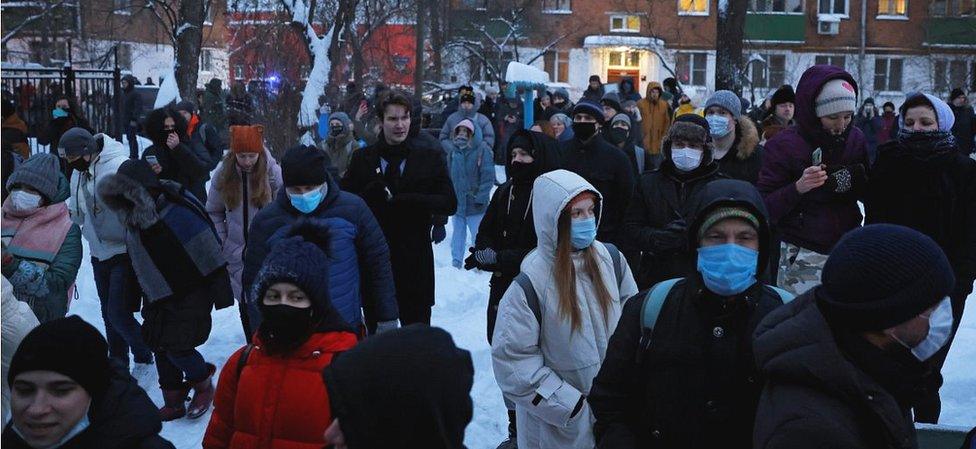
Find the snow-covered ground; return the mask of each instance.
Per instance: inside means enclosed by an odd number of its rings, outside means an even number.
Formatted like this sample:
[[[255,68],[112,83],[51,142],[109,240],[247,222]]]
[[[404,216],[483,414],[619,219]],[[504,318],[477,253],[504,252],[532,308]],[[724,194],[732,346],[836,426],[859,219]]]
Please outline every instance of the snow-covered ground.
[[[451,267],[449,237],[434,248],[436,271],[436,305],[433,310],[433,324],[444,328],[450,332],[459,346],[470,351],[474,362],[475,378],[472,394],[474,405],[474,419],[467,429],[465,443],[471,449],[493,449],[504,437],[507,425],[506,411],[492,373],[489,347],[486,340],[485,312],[488,294],[489,275],[485,273],[458,270]],[[942,389],[943,405],[942,423],[970,428],[976,425],[976,310],[976,294],[969,298],[970,304],[944,370],[945,384]],[[220,368],[234,351],[245,343],[237,308],[232,307],[215,312],[213,316],[213,329],[209,340],[200,349],[207,360]],[[70,313],[79,315],[104,331],[86,242],[85,253],[77,284],[79,298],[72,303]],[[163,435],[181,449],[199,448],[209,419],[209,413],[197,420],[184,419],[164,424]],[[157,404],[162,402],[155,371],[138,376],[138,380]]]

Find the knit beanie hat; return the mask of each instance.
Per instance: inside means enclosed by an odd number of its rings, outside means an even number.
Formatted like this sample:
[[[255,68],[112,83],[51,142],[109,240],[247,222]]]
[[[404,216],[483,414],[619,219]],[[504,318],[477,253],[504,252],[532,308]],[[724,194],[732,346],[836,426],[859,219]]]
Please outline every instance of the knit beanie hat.
[[[832,79],[823,85],[815,100],[815,110],[817,117],[824,117],[833,114],[856,111],[856,90],[849,82],[843,79]]]
[[[899,118],[899,128],[905,129],[904,120],[907,109],[905,106],[912,100],[919,96],[923,96],[935,111],[938,123],[939,130],[945,132],[951,132],[955,122],[955,115],[950,107],[947,103],[935,96],[923,93],[917,93],[909,95],[902,107]]]
[[[624,113],[615,114],[611,120],[611,126],[619,122],[623,122],[627,124],[629,129],[632,123],[630,118],[628,114]]]
[[[8,191],[16,184],[21,184],[29,187],[37,191],[49,202],[57,195],[60,181],[64,179],[61,169],[59,158],[49,153],[39,153],[32,156],[13,171],[7,180],[6,187]]]
[[[283,180],[285,187],[321,185],[327,181],[327,167],[325,153],[313,146],[298,145],[287,150],[281,160],[281,167]]]
[[[731,91],[727,90],[719,90],[712,94],[712,96],[708,98],[703,108],[707,109],[712,106],[717,106],[724,109],[733,115],[733,117],[737,118],[741,115],[742,103],[739,97]]]
[[[517,133],[511,137],[511,140],[508,147],[512,149],[519,148],[526,152],[530,155],[534,157],[535,153],[534,145],[530,137],[524,133]]]
[[[675,119],[675,123],[684,122],[693,124],[698,126],[702,128],[706,137],[706,142],[711,140],[710,136],[709,127],[707,120],[703,117],[695,113],[686,113],[679,116]]]
[[[774,92],[771,98],[770,103],[773,110],[777,105],[787,103],[795,103],[795,92],[792,86],[787,84],[782,86]]]
[[[475,130],[473,122],[469,119],[463,119],[456,125],[453,131],[453,135],[457,135],[458,128],[465,128],[469,130],[471,136],[475,135],[474,134]]]
[[[952,89],[952,90],[949,97],[949,102],[951,102],[955,99],[961,96],[965,96],[965,91],[964,93],[963,89],[957,87],[957,88]]]
[[[196,114],[198,110],[197,105],[193,102],[188,100],[184,100],[175,104],[174,110],[178,112],[183,111],[188,112],[192,114]]]
[[[261,153],[264,151],[263,140],[263,135],[264,127],[261,125],[252,125],[248,126],[230,126],[230,150],[235,153]]]
[[[620,99],[619,95],[615,92],[608,92],[603,95],[600,101],[601,105],[608,106],[619,112],[623,110],[620,103]]]
[[[588,82],[598,82],[602,83],[601,78],[600,79],[599,75],[591,75],[589,78]]]
[[[123,162],[119,167],[116,174],[125,176],[146,188],[152,188],[159,187],[160,183],[157,175],[147,161],[143,160],[135,160],[131,159]]]
[[[94,398],[100,398],[109,385],[112,372],[108,356],[108,346],[105,339],[98,330],[75,315],[42,323],[27,334],[17,348],[10,363],[7,382],[12,386],[17,376],[23,373],[33,371],[53,371],[70,378],[81,386]]]
[[[306,219],[301,219],[293,225],[288,237],[274,243],[255,278],[253,285],[253,296],[259,305],[263,304],[263,297],[270,286],[280,282],[292,283],[299,288],[309,297],[314,316],[323,317],[332,306],[329,293],[328,258],[321,248],[328,248],[328,230],[317,226]]]
[[[98,146],[94,137],[88,130],[80,127],[74,127],[65,132],[61,138],[57,149],[60,156],[81,156],[93,154],[98,151]]]
[[[580,113],[584,113],[590,115],[601,125],[605,123],[605,120],[602,106],[588,99],[581,99],[573,108],[572,112],[573,116]]]
[[[760,229],[759,219],[750,211],[744,208],[736,207],[719,207],[710,212],[707,217],[703,220],[701,225],[698,230],[698,240],[700,241],[711,227],[717,223],[727,218],[740,218],[750,223],[756,230]]]
[[[820,308],[831,323],[855,331],[879,331],[904,323],[939,302],[951,293],[955,282],[953,270],[941,248],[928,236],[907,227],[889,224],[875,224],[856,229],[846,234],[831,251],[822,271],[822,285],[817,291]]]

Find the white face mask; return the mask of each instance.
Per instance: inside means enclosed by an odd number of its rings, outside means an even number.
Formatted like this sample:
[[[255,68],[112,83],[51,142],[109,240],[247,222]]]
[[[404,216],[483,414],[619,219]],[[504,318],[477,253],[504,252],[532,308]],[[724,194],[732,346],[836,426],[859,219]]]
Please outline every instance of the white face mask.
[[[685,147],[680,148],[674,148],[671,150],[672,154],[672,161],[677,169],[683,172],[689,172],[699,167],[703,154],[703,150]]]
[[[925,339],[913,347],[908,346],[893,334],[890,335],[902,345],[911,350],[912,353],[919,361],[924,362],[933,356],[948,342],[953,324],[952,307],[950,298],[946,297],[938,305],[928,318],[929,322],[929,329],[928,334]]]
[[[23,211],[38,208],[41,203],[41,195],[32,193],[22,190],[15,190],[10,193],[12,205],[13,205],[14,209]]]

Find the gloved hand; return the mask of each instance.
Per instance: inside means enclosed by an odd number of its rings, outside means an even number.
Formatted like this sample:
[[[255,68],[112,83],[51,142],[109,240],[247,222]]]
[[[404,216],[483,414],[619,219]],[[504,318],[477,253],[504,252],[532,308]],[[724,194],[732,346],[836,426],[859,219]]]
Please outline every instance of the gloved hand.
[[[431,232],[431,241],[436,244],[441,243],[446,237],[446,230],[444,225],[434,225]]]
[[[829,173],[828,178],[824,186],[827,190],[837,193],[846,193],[851,191],[858,184],[866,179],[865,168],[863,164],[855,164],[847,166],[832,167],[827,170]]]
[[[680,218],[671,222],[667,225],[664,228],[658,239],[658,243],[659,249],[671,250],[683,247],[687,244],[687,224],[684,219]]]
[[[398,320],[387,321],[377,322],[376,335],[387,331],[396,329],[400,327]]]
[[[478,250],[474,248],[468,248],[471,253],[467,259],[465,259],[465,269],[469,270],[475,268],[476,268],[486,271],[494,271],[495,266],[497,263],[497,253],[491,248],[485,248]]]

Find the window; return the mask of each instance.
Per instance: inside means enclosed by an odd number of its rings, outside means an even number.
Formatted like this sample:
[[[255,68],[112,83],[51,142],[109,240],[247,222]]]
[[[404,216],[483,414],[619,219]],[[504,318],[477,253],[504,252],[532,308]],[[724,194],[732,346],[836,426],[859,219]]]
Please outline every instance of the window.
[[[767,54],[761,56],[766,63],[758,63],[751,64],[753,86],[759,88],[778,88],[784,83],[785,75],[785,65],[786,67],[785,55]]]
[[[878,16],[907,16],[907,0],[879,0],[878,11]]]
[[[846,60],[845,56],[834,56],[820,55],[815,57],[815,64],[820,65],[832,65],[844,69]]]
[[[933,75],[934,85],[934,90],[938,92],[947,92],[954,88],[966,86],[968,77],[967,68],[967,62],[960,60],[936,60],[933,65],[934,71]]]
[[[636,33],[640,31],[640,17],[635,15],[612,15],[610,19],[610,32],[625,32]]]
[[[848,0],[819,0],[819,14],[828,14],[846,16],[848,15]]]
[[[118,56],[117,63],[120,69],[127,70],[131,70],[132,66],[132,46],[128,44],[119,44],[118,49],[117,58]]]
[[[930,15],[935,16],[970,16],[976,14],[976,0],[933,0],[930,4]]]
[[[891,91],[900,92],[902,89],[902,74],[903,60],[895,58],[877,58],[875,64],[875,68],[874,87],[875,91]]]
[[[609,56],[608,65],[616,67],[633,67],[635,68],[640,66],[640,53],[636,51],[627,52],[617,51],[610,51]]]
[[[200,70],[204,72],[213,72],[213,55],[212,50],[208,49],[202,49],[200,57]]]
[[[706,86],[707,62],[707,53],[678,53],[676,56],[676,73],[678,81],[682,84],[692,86]]]
[[[244,78],[244,73],[243,66],[244,65],[238,64],[234,66],[234,78],[239,80]]]
[[[569,51],[552,51],[546,53],[544,56],[544,61],[545,71],[549,73],[550,79],[554,82],[568,82],[569,64]]]
[[[542,11],[545,13],[571,13],[571,0],[542,0]]]
[[[113,14],[121,14],[128,15],[132,12],[130,8],[132,7],[131,0],[113,0]]]
[[[709,0],[678,0],[678,15],[708,15],[708,6]]]
[[[749,11],[759,13],[803,13],[803,0],[751,0]]]

